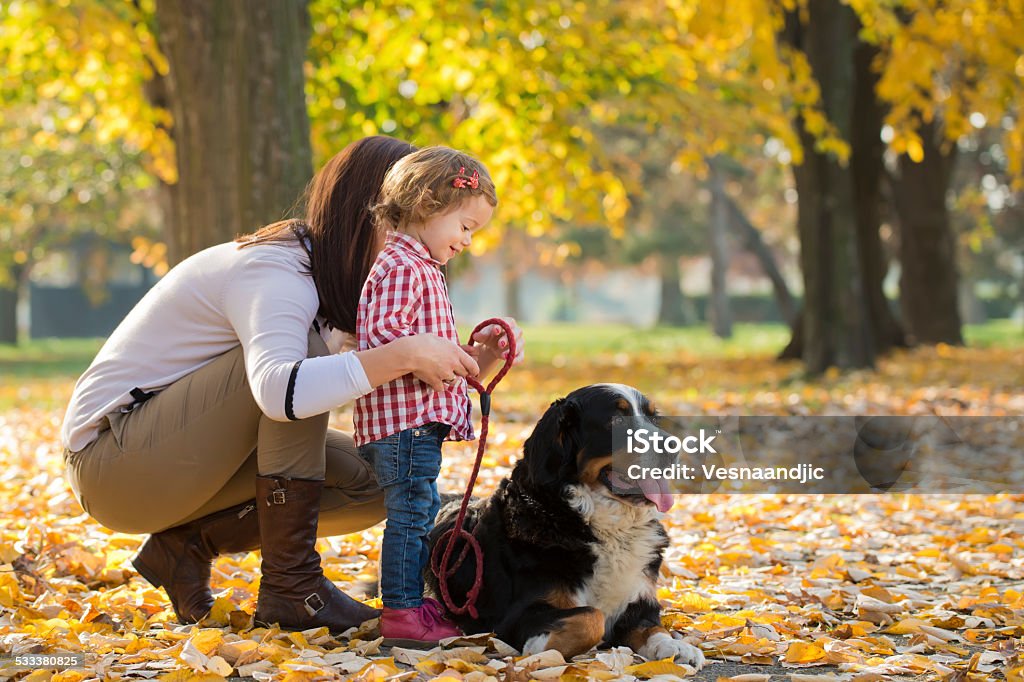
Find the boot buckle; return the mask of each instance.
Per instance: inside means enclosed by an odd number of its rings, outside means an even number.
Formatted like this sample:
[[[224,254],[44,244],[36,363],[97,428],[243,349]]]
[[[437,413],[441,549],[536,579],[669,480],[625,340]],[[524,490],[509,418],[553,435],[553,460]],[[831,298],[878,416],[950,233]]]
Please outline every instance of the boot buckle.
[[[313,593],[305,598],[303,602],[306,610],[309,616],[313,616],[325,607],[326,605],[318,593]]]
[[[272,492],[270,497],[268,500],[268,504],[279,505],[284,505],[286,502],[286,489],[282,488],[278,488]]]

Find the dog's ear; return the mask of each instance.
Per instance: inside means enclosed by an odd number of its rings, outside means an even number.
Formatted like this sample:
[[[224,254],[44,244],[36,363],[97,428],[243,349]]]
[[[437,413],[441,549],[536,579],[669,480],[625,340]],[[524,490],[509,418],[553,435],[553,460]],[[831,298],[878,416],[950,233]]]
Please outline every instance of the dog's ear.
[[[540,487],[550,486],[567,479],[576,467],[576,456],[580,445],[579,432],[579,406],[573,401],[558,398],[548,409],[539,421],[524,445],[524,459],[531,482]]]

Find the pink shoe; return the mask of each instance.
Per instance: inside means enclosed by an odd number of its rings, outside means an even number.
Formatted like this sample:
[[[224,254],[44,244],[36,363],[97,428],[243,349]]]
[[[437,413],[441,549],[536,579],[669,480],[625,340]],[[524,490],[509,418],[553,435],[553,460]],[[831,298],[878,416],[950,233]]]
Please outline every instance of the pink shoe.
[[[440,603],[433,599],[425,598],[421,607],[402,609],[393,609],[385,606],[380,617],[380,633],[385,639],[383,645],[409,647],[435,646],[439,640],[462,635],[461,631],[452,623],[444,617],[444,611]]]

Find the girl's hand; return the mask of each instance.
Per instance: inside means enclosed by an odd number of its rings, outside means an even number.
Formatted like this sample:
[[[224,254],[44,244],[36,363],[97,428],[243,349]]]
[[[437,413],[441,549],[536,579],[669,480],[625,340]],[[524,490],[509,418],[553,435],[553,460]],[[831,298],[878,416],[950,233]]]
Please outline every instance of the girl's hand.
[[[481,347],[469,344],[463,344],[459,346],[464,351],[479,364],[481,355]],[[478,377],[478,374],[470,374],[466,376]]]
[[[504,363],[508,355],[510,344],[504,329],[498,325],[490,325],[475,334],[471,340],[478,345],[480,350],[477,360],[483,375],[488,374],[495,365]],[[516,355],[513,359],[513,365],[521,364],[525,356],[522,330],[518,326],[513,318],[505,317],[501,319],[507,323],[512,331],[516,347]]]

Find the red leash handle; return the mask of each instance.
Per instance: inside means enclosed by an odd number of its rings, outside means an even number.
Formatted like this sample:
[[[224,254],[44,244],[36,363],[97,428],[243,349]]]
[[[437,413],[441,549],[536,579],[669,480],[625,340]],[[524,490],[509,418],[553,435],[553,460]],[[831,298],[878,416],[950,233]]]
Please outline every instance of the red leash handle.
[[[517,344],[511,325],[499,318],[491,318],[480,323],[470,335],[470,340],[478,332],[491,325],[498,325],[503,328],[509,345],[504,365],[485,387],[473,377],[466,377],[467,383],[480,393],[482,418],[478,449],[475,464],[454,527],[446,532],[436,544],[431,557],[431,570],[438,579],[443,600],[447,609],[454,614],[468,613],[473,618],[478,618],[475,603],[483,582],[483,553],[477,539],[463,528],[464,520],[480,468],[488,434],[491,392],[510,370],[517,354]],[[451,597],[447,580],[461,565],[471,548],[474,552],[476,566],[474,583],[466,596],[466,602],[460,606],[456,605]],[[466,545],[453,566],[449,565],[454,548],[460,539],[465,540]]]

